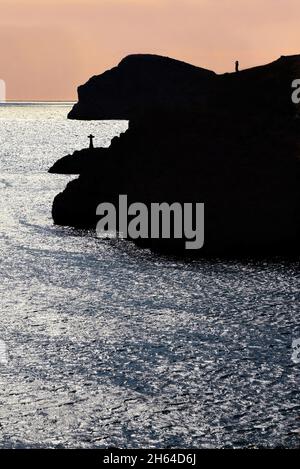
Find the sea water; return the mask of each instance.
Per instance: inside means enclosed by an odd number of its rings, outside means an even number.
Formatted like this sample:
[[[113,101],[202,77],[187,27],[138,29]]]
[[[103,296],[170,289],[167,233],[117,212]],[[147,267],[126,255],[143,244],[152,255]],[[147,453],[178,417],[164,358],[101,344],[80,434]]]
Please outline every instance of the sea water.
[[[300,338],[299,315],[299,265],[297,261],[275,260],[205,260],[189,261],[157,256],[124,240],[99,240],[94,232],[55,226],[51,218],[51,206],[54,197],[75,177],[48,174],[47,170],[59,157],[88,146],[88,135],[93,132],[95,146],[109,146],[112,137],[127,130],[127,121],[67,121],[70,104],[27,104],[0,105],[0,257],[1,261],[0,302],[0,447],[89,448],[94,447],[201,448],[224,447],[296,447],[299,443],[299,364],[292,361],[292,341]]]

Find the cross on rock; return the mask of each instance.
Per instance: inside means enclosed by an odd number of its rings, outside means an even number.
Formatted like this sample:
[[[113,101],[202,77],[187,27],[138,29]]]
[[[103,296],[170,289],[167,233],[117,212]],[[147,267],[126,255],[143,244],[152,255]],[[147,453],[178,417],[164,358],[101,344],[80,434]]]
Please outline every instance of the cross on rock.
[[[90,139],[90,144],[89,148],[92,149],[94,148],[93,141],[94,137],[95,138],[92,134],[87,137]]]

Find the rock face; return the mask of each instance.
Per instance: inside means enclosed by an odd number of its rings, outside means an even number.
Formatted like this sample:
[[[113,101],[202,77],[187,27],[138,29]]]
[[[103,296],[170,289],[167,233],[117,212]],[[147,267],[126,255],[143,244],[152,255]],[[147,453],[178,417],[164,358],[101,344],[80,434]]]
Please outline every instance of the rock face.
[[[123,59],[118,66],[98,76],[94,76],[85,84],[78,88],[78,101],[69,114],[70,119],[90,120],[95,119],[123,119],[128,120],[143,112],[144,108],[150,106],[168,108],[168,106],[177,107],[189,106],[191,99],[199,103],[206,102],[205,94],[208,84],[212,85],[215,73],[183,62],[168,58],[154,55],[132,55]]]
[[[65,191],[55,198],[53,206],[53,216],[55,223],[81,227],[94,227],[97,221],[96,208],[100,202],[117,202],[119,194],[128,194],[129,202],[143,202],[148,205],[152,202],[205,202],[205,246],[199,251],[189,251],[188,254],[265,255],[299,254],[300,224],[300,106],[292,102],[292,81],[300,76],[300,56],[283,57],[268,65],[254,68],[237,73],[218,76],[210,72],[201,71],[199,75],[199,97],[193,87],[193,94],[188,87],[185,95],[173,100],[171,107],[159,102],[134,110],[128,131],[112,141],[111,146],[106,149],[85,150],[59,160],[59,172],[79,173],[81,177],[69,183]],[[139,244],[165,252],[182,252],[183,244],[177,240],[142,240]],[[108,106],[109,97],[101,95],[102,86],[94,88],[95,100],[100,103],[103,97]],[[113,118],[124,118],[126,114],[117,115],[117,101],[112,100]],[[93,110],[89,117],[95,117]]]
[[[87,148],[80,151],[76,151],[71,155],[67,155],[59,160],[49,169],[49,173],[74,175],[72,174],[80,174],[88,171],[89,167],[96,165],[99,160],[99,156],[105,149],[99,148],[91,150]]]

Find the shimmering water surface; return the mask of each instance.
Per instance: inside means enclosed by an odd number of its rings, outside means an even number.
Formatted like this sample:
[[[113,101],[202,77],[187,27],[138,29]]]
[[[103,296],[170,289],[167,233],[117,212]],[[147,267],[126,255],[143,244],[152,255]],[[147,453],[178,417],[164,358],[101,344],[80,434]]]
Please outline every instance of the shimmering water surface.
[[[278,261],[183,261],[158,257],[125,241],[105,241],[96,239],[95,234],[52,225],[51,206],[54,197],[71,178],[48,174],[47,170],[59,157],[88,145],[87,134],[94,133],[96,145],[109,145],[111,137],[127,129],[126,122],[76,122],[65,119],[70,106],[28,106],[0,106],[0,253],[1,257],[0,354],[0,447],[7,447],[210,447],[299,446],[299,364],[292,363],[292,339],[300,337],[299,316],[299,266],[297,262]]]

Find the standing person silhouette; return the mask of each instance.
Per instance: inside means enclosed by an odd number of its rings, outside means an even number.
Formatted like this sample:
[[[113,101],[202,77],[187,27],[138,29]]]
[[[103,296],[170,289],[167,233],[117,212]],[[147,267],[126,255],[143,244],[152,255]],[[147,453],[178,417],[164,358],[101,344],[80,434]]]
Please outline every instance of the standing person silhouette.
[[[236,61],[235,64],[235,71],[238,72],[239,72],[239,61]]]

